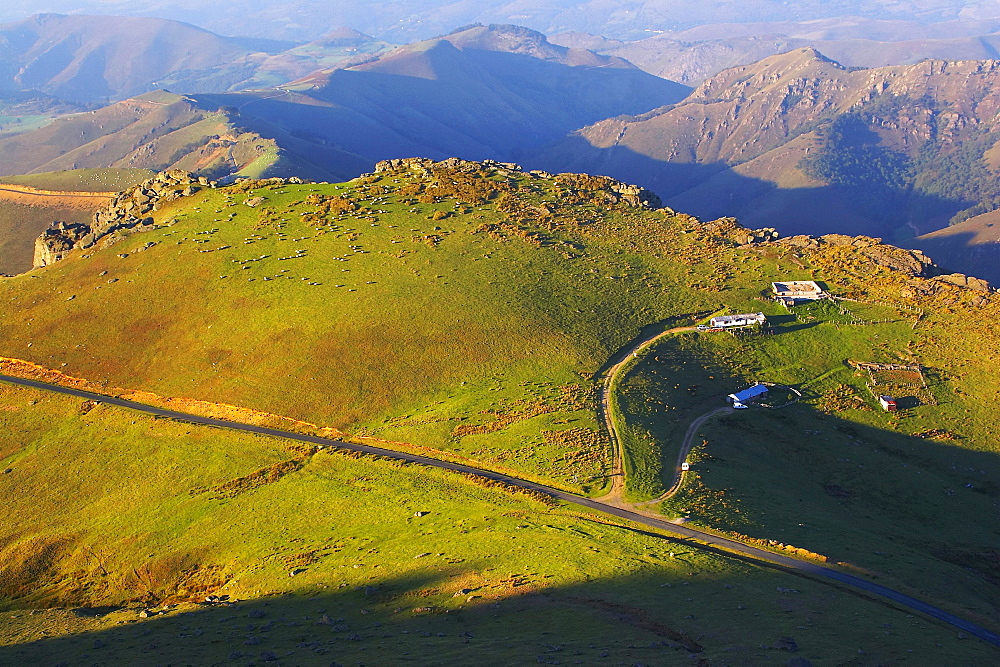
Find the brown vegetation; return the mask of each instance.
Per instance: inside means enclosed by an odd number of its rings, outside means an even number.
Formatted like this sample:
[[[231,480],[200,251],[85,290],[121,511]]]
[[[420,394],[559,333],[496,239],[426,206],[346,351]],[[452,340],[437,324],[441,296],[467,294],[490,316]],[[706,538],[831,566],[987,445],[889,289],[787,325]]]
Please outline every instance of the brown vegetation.
[[[8,375],[120,398],[161,408],[201,416],[297,432],[313,433],[328,438],[337,438],[345,435],[339,430],[245,407],[181,397],[163,397],[151,392],[125,389],[70,376],[24,360],[0,357],[0,373]]]
[[[301,469],[305,460],[297,458],[275,464],[258,470],[248,475],[238,478],[217,486],[209,490],[212,500],[229,499],[268,484],[276,482],[286,475]]]

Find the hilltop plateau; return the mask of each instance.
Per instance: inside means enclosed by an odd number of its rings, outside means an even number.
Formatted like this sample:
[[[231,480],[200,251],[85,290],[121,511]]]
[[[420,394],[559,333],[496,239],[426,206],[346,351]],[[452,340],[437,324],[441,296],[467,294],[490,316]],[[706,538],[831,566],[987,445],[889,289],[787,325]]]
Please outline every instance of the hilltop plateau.
[[[40,268],[0,282],[0,370],[177,409],[322,434],[463,463],[597,497],[607,493],[660,515],[874,578],[992,629],[1000,600],[996,576],[998,436],[993,410],[1000,339],[978,324],[997,315],[997,299],[983,282],[943,272],[924,255],[860,236],[781,237],[724,219],[707,222],[667,209],[648,191],[603,177],[522,171],[509,163],[414,159],[382,162],[375,171],[343,184],[251,179],[224,186],[171,171],[118,195],[94,223],[56,230],[43,241],[61,249]],[[167,420],[135,416],[114,406],[5,388],[0,478],[14,518],[3,538],[4,602],[15,616],[28,607],[125,607],[101,620],[73,625],[57,610],[18,620],[3,638],[10,657],[93,655],[99,644],[130,660],[137,631],[112,627],[146,609],[145,630],[191,635],[187,646],[204,646],[194,629],[235,619],[227,652],[324,650],[349,657],[378,636],[393,633],[395,646],[410,646],[402,630],[463,637],[457,652],[496,650],[516,660],[546,643],[625,656],[637,646],[762,660],[793,645],[811,660],[847,659],[859,649],[889,662],[936,643],[958,660],[985,660],[995,649],[883,607],[797,581],[689,543],[660,546],[620,527],[589,523],[578,546],[557,546],[577,522],[604,521],[496,487],[485,493],[460,477]],[[702,423],[677,491],[668,496],[684,434],[695,420],[725,404],[725,395],[760,380],[796,389],[803,398],[789,407],[732,412]],[[766,298],[772,280],[818,279],[836,299],[786,308]],[[741,335],[695,330],[712,313],[766,312],[770,329]],[[743,619],[748,592],[739,578],[779,591],[773,604]],[[244,602],[191,616],[192,605],[159,615],[163,604],[201,602],[210,594]],[[604,614],[636,620],[622,641],[604,649],[594,636],[611,636]],[[688,607],[671,596],[677,561],[686,567]],[[303,618],[301,632],[257,630],[257,614],[284,624]],[[547,608],[566,625],[546,639],[534,619]],[[890,390],[900,399],[900,412],[882,412],[875,397]],[[574,570],[542,566],[558,548]],[[507,518],[483,533],[488,504]],[[497,648],[513,632],[533,643]],[[612,388],[606,409],[597,400],[599,386]],[[608,410],[618,436],[610,441],[603,410]],[[580,589],[580,571],[598,584]],[[184,653],[178,641],[156,642]]]

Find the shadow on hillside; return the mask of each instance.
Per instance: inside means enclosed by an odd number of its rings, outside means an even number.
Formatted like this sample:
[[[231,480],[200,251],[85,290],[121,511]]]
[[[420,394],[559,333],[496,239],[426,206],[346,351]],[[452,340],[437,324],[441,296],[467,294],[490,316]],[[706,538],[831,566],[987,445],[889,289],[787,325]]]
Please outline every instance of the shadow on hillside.
[[[972,232],[959,232],[943,237],[926,238],[918,237],[899,244],[902,247],[921,250],[934,259],[935,263],[948,271],[962,273],[987,280],[992,285],[1000,285],[1000,243],[995,242],[975,243],[976,234]]]
[[[908,649],[934,650],[933,641],[950,656],[958,646],[952,630],[923,620],[906,622],[904,614],[890,606],[791,575],[736,564],[730,571],[710,566],[692,547],[648,531],[625,528],[672,564],[667,572],[653,566],[633,575],[604,578],[564,587],[528,587],[527,592],[466,589],[442,600],[456,585],[450,580],[456,573],[428,572],[422,576],[373,578],[371,585],[334,588],[338,581],[329,579],[311,592],[269,596],[259,600],[180,606],[143,618],[142,606],[99,611],[107,617],[64,610],[24,610],[8,614],[14,619],[29,615],[53,621],[48,632],[72,632],[0,647],[1,664],[390,664],[402,662],[468,664],[476,662],[487,664],[658,664],[682,662],[707,666],[706,655],[752,664],[784,664],[794,657],[847,660],[861,648],[876,663],[902,658]],[[907,638],[889,639],[879,625],[888,622],[917,628]],[[987,646],[965,641],[965,651],[990,651]],[[511,582],[530,574],[509,573]],[[842,635],[852,636],[845,646]]]
[[[902,395],[899,413],[882,412],[873,396],[860,387],[851,395],[835,380],[817,393],[810,385],[796,387],[810,403],[795,403],[777,410],[755,407],[713,417],[695,435],[694,484],[663,506],[667,515],[685,514],[713,527],[804,548],[837,561],[847,561],[895,582],[906,582],[924,595],[947,588],[951,600],[992,610],[978,620],[989,625],[1000,609],[1000,556],[994,543],[1000,524],[995,508],[1000,499],[1000,459],[996,452],[972,449],[962,441],[976,428],[972,423],[956,426],[939,407],[921,405],[913,396]],[[671,485],[682,439],[689,425],[698,417],[727,404],[726,394],[746,388],[760,372],[749,366],[741,378],[709,356],[692,333],[687,340],[667,341],[648,355],[649,363],[633,367],[622,381],[621,405],[628,416],[634,458],[648,467],[659,464],[659,476],[631,476],[628,488],[640,500],[656,497]],[[941,405],[948,402],[946,389],[932,378],[932,389]],[[658,459],[652,460],[644,453],[649,441],[657,442]],[[956,522],[954,517],[977,517],[974,523]],[[839,417],[834,411],[848,411],[856,421]],[[794,325],[779,328],[788,333]]]
[[[953,581],[969,579],[969,572],[975,575],[977,593],[995,607],[1000,607],[1000,561],[991,537],[1000,529],[1000,519],[986,511],[1000,500],[1000,459],[995,452],[973,450],[961,446],[961,436],[946,429],[927,429],[926,437],[916,437],[847,420],[820,411],[811,405],[798,403],[781,410],[754,409],[723,416],[702,428],[707,438],[708,470],[717,462],[728,468],[720,478],[706,477],[710,486],[734,479],[732,466],[744,465],[738,476],[748,478],[750,485],[730,487],[739,498],[756,497],[764,511],[740,529],[735,521],[727,526],[758,538],[786,540],[836,559],[859,563],[876,571],[893,569],[895,547],[906,547],[895,555],[911,550],[957,567]],[[867,408],[876,418],[891,421],[913,419],[916,412],[926,408],[916,396],[897,397],[900,413],[887,413],[872,405]],[[882,556],[875,559],[835,537],[839,532],[866,531],[886,548],[873,552]],[[976,529],[954,524],[955,516],[981,516]],[[803,523],[822,527],[816,531],[794,529]],[[809,508],[822,508],[822,517]]]
[[[821,322],[796,322],[792,321],[796,323],[791,323],[783,325],[778,328],[772,330],[773,334],[778,335],[796,332],[809,329],[818,326]]]
[[[884,191],[872,185],[781,188],[771,182],[738,174],[725,163],[685,163],[661,161],[619,145],[606,148],[595,147],[581,135],[574,134],[524,159],[531,167],[554,171],[572,171],[602,174],[645,187],[657,193],[667,206],[706,220],[734,216],[748,228],[773,227],[784,235],[837,233],[880,237],[891,243],[914,236],[908,224],[912,223],[923,233],[947,226],[949,217],[969,206],[968,202],[915,192]]]
[[[327,79],[317,78],[315,87],[298,93],[278,91],[194,96],[204,107],[238,109],[237,123],[278,141],[283,151],[310,173],[318,170],[353,177],[369,169],[363,165],[385,159],[414,157],[512,160],[581,126],[618,114],[637,113],[682,99],[690,88],[630,68],[574,67],[521,54],[459,49],[443,41],[422,52],[414,52],[387,61],[329,72]]]
[[[268,595],[253,601],[179,608],[151,618],[140,618],[141,606],[120,610],[98,609],[106,618],[88,618],[89,612],[41,611],[40,631],[0,649],[0,664],[304,664],[430,662],[637,664],[684,662],[710,655],[733,664],[783,664],[795,654],[814,660],[848,662],[861,648],[874,665],[905,660],[907,650],[944,651],[951,661],[960,651],[995,650],[972,642],[956,642],[956,630],[905,617],[905,612],[781,572],[754,566],[746,559],[642,529],[610,527],[601,515],[584,513],[559,538],[580,545],[568,551],[581,572],[577,584],[549,585],[546,562],[560,554],[540,552],[516,571],[491,572],[489,554],[467,561],[443,561],[430,553],[413,574],[351,569],[351,558],[305,566],[294,573],[296,594]],[[748,410],[707,424],[709,458],[697,465],[712,486],[711,468],[725,464],[744,468],[778,499],[778,513],[754,515],[755,526],[731,526],[744,534],[796,545],[877,571],[915,568],[912,576],[880,578],[887,586],[910,580],[918,597],[952,599],[974,586],[975,593],[962,601],[971,609],[1000,602],[989,540],[996,529],[991,508],[1000,495],[998,459],[993,454],[892,434],[796,406],[786,410]],[[902,464],[927,476],[919,490],[953,501],[953,508],[930,504],[932,517],[913,517],[913,493],[896,483]],[[982,543],[969,542],[967,533],[953,530],[953,516],[978,516]],[[864,453],[864,472],[830,469],[823,457],[859,459]],[[724,427],[725,445],[744,451],[748,460],[730,460],[711,431],[714,425]],[[876,541],[855,545],[844,539],[842,525],[855,532],[875,532]],[[30,610],[7,611],[6,642]],[[621,554],[612,563],[580,557],[587,549]],[[522,519],[542,530],[549,510],[540,507]],[[926,578],[930,558],[947,564],[939,581]],[[752,500],[758,488],[733,488],[731,492]],[[987,626],[991,620],[959,609],[960,614]],[[802,517],[822,530],[801,530]],[[724,401],[713,393],[698,400]],[[947,582],[949,591],[934,590]]]

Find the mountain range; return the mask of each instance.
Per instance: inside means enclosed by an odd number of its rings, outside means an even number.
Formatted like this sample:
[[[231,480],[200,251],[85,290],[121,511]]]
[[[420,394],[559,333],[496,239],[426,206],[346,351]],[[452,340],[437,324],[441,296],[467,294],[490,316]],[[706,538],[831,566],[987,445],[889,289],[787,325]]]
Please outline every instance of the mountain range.
[[[976,23],[996,19],[1000,14],[992,0],[881,0],[866,2],[858,0],[803,0],[793,3],[776,0],[721,0],[711,3],[687,0],[550,0],[542,4],[532,0],[420,0],[388,3],[380,0],[359,0],[349,3],[329,3],[318,0],[278,0],[274,2],[228,0],[206,3],[195,0],[149,0],[140,4],[122,0],[47,0],[46,9],[53,12],[152,16],[189,21],[221,33],[303,41],[314,40],[338,25],[349,25],[391,41],[408,42],[430,38],[460,25],[472,23],[518,23],[546,33],[578,31],[607,35],[617,39],[636,39],[662,31],[683,30],[707,24],[801,21],[848,17],[844,25],[850,25],[852,17],[887,19],[916,24]],[[0,21],[17,20],[36,12],[37,3],[30,0],[8,0],[0,10]]]
[[[643,71],[615,53],[633,53],[647,45],[680,44],[689,56],[736,39],[767,48],[772,30],[849,49],[856,33],[881,38],[898,58],[915,42],[931,52],[957,34],[987,52],[992,43],[973,34],[989,22],[952,21],[949,25],[868,19],[779,22],[748,26],[701,26],[629,43],[579,37],[570,41],[605,51],[555,44],[539,32],[512,25],[472,25],[441,37],[396,48],[354,30],[340,29],[308,44],[292,45],[221,37],[186,24],[158,19],[43,15],[5,28],[7,86],[43,90],[7,94],[9,108],[35,113],[8,121],[8,136],[0,135],[1,175],[85,168],[188,169],[214,178],[280,176],[342,181],[369,170],[381,159],[419,155],[512,161],[547,170],[601,173],[641,184],[659,193],[671,205],[707,218],[735,215],[751,226],[772,226],[784,233],[863,233],[943,254],[945,265],[994,280],[992,242],[967,251],[964,235],[924,236],[1000,206],[995,120],[997,69],[994,60],[938,61],[863,69],[844,66],[812,48],[802,48],[714,74],[693,90]],[[151,91],[96,109],[92,100],[150,88],[164,82],[175,92]],[[678,60],[682,78],[699,78],[705,60]],[[130,48],[144,54],[130,67],[113,66]],[[92,101],[90,107],[61,102],[55,95]],[[78,112],[33,131],[23,132],[65,112]],[[168,42],[177,47],[159,52],[156,45]]]
[[[477,26],[440,38],[401,47],[356,65],[322,70],[278,88],[237,93],[177,95],[163,92],[151,93],[84,114],[61,119],[37,131],[0,140],[0,153],[6,157],[0,173],[25,173],[89,167],[185,168],[221,177],[237,173],[256,176],[280,174],[325,179],[348,178],[372,167],[378,159],[418,155],[441,158],[453,155],[478,159],[515,159],[586,124],[617,114],[640,112],[683,99],[690,89],[644,72],[624,60],[550,44],[542,34],[514,26]]]
[[[164,88],[179,92],[218,92],[280,84],[345,60],[388,49],[389,45],[355,31],[339,28],[305,45],[270,40],[224,37],[184,22],[145,17],[39,14],[18,22],[0,26],[0,90],[33,90],[76,103],[108,102]]]
[[[685,30],[657,31],[654,35],[635,40],[617,40],[585,33],[571,32],[552,35],[552,42],[625,58],[649,72],[690,85],[695,85],[730,67],[752,64],[766,57],[803,48],[814,48],[845,66],[870,68],[914,63],[927,59],[956,60],[976,60],[997,58],[1000,45],[1000,22],[993,20],[956,20],[934,23],[851,16],[798,21],[778,21],[755,23],[722,23],[696,26]]]
[[[862,70],[846,68],[811,49],[802,49],[731,69],[707,80],[682,102],[635,117],[603,120],[546,149],[536,162],[544,168],[602,173],[636,182],[659,193],[672,206],[709,218],[733,215],[750,225],[771,226],[790,234],[830,231],[871,234],[902,241],[995,208],[1000,185],[996,173],[997,107],[1000,102],[1000,64],[995,61],[935,62]]]

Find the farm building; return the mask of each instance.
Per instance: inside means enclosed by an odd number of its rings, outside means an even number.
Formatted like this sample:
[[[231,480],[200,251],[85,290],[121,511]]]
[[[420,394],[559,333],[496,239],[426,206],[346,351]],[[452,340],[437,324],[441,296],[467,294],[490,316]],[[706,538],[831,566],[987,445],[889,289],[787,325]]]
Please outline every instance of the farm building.
[[[749,326],[757,324],[766,324],[766,316],[761,312],[755,313],[717,316],[710,319],[710,326],[714,328],[725,328]]]
[[[818,300],[827,298],[828,296],[819,286],[815,281],[786,281],[782,282],[772,282],[772,288],[774,299],[787,305],[793,305],[798,301]]]
[[[740,392],[731,394],[727,397],[733,407],[737,409],[747,408],[749,403],[755,402],[768,393],[768,387],[762,384],[757,384]]]
[[[879,397],[879,402],[881,406],[885,411],[889,412],[893,412],[897,411],[897,401],[892,397],[883,395]]]

